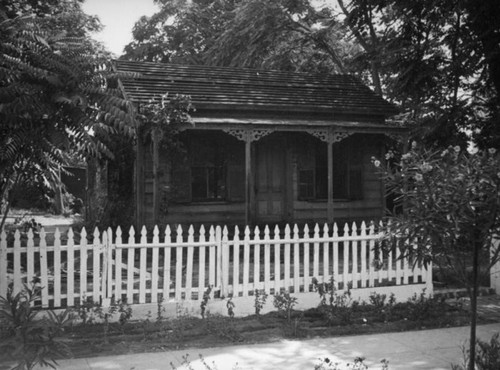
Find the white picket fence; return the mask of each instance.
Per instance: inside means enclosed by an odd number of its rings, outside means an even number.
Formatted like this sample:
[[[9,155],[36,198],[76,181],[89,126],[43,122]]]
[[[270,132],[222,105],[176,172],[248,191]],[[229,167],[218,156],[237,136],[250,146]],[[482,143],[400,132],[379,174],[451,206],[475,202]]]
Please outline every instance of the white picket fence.
[[[340,234],[336,224],[330,229],[326,224],[321,228],[317,225],[311,230],[306,226],[300,231],[296,224],[292,229],[287,225],[282,231],[276,226],[272,233],[267,226],[264,230],[245,228],[242,235],[237,226],[231,234],[227,227],[211,227],[207,230],[202,225],[196,235],[192,225],[186,233],[179,225],[174,234],[168,225],[161,236],[157,226],[149,236],[144,226],[136,239],[135,230],[131,228],[126,238],[119,227],[113,234],[111,229],[101,232],[96,228],[89,239],[84,228],[77,237],[71,228],[64,237],[57,229],[53,235],[47,235],[43,229],[36,236],[31,229],[25,236],[16,231],[11,241],[3,231],[0,236],[0,296],[5,296],[10,283],[15,293],[35,277],[39,277],[42,288],[41,303],[43,307],[70,307],[89,298],[96,302],[106,303],[112,298],[130,303],[146,303],[199,300],[210,285],[214,297],[247,297],[258,289],[270,294],[284,290],[295,293],[313,291],[313,277],[320,282],[334,282],[336,289],[343,290],[348,287],[353,290],[367,288],[375,291],[377,287],[421,284],[432,290],[432,269],[416,265],[405,259],[399,259],[399,251],[383,253],[375,248],[381,239],[373,224],[367,225],[363,222],[358,228],[354,223],[350,228],[346,225]]]

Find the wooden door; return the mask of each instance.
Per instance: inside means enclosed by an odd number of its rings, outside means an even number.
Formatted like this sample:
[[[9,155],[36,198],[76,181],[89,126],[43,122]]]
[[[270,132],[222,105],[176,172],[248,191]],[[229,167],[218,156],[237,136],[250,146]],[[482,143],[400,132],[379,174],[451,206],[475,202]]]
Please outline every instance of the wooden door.
[[[255,170],[256,176],[255,180],[256,202],[256,222],[279,222],[285,220],[286,180],[286,141],[282,138],[277,138],[269,137],[257,142],[256,149],[256,165]]]

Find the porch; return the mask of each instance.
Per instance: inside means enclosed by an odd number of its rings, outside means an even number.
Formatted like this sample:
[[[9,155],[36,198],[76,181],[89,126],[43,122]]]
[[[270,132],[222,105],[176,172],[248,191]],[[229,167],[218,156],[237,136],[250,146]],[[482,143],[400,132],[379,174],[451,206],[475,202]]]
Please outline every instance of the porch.
[[[198,120],[194,127],[185,129],[177,135],[183,149],[183,154],[167,154],[152,143],[139,148],[136,173],[137,193],[137,225],[191,224],[195,219],[198,224],[255,225],[296,223],[305,224],[361,221],[367,219],[378,220],[383,217],[385,210],[384,188],[371,162],[373,156],[381,158],[387,145],[395,139],[404,141],[405,131],[395,130],[389,139],[378,127],[341,129],[302,126],[297,123],[282,123],[279,128],[269,124],[266,128],[250,126],[235,129],[233,123],[209,125]]]

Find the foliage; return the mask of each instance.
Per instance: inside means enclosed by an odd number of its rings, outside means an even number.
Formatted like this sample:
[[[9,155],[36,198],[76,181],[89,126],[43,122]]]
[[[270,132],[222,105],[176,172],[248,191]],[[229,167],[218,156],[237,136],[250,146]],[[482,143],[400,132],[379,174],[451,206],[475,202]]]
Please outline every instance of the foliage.
[[[55,369],[57,364],[56,358],[70,355],[69,347],[59,338],[63,333],[64,329],[72,320],[71,310],[66,310],[57,315],[52,311],[47,311],[47,316],[40,319],[36,317],[39,313],[34,306],[41,298],[41,288],[35,279],[30,285],[25,284],[23,290],[15,294],[11,285],[8,290],[6,297],[0,297],[0,321],[2,325],[2,334],[0,340],[0,349],[18,362],[14,369],[29,370],[38,365],[51,367]]]
[[[500,368],[500,348],[499,333],[494,334],[489,343],[484,341],[478,340],[476,342],[476,353],[475,362],[477,370],[494,370]],[[469,361],[470,357],[470,352],[463,348],[464,358],[464,362],[461,366],[456,364],[452,365],[452,370],[464,370],[468,368]]]
[[[226,306],[228,315],[230,318],[234,318],[235,314],[234,312],[235,304],[232,300],[232,296],[231,299],[230,297],[226,303]]]
[[[381,294],[374,292],[369,295],[369,303],[384,316],[383,321],[387,322],[391,320],[393,315],[393,310],[396,303],[396,299],[394,293],[391,293],[388,300],[386,301],[387,296],[385,294]]]
[[[180,364],[180,368],[176,366],[171,362],[170,361],[170,366],[172,370],[183,369],[194,370],[194,366],[193,368],[191,361],[189,359],[189,354],[187,354],[182,356],[181,355],[182,361]],[[204,370],[216,370],[218,369],[215,363],[210,364],[206,362],[205,358],[200,354],[199,357]],[[235,370],[239,369],[238,368],[237,364],[231,369]]]
[[[406,306],[407,306],[407,319],[414,321],[422,321],[430,318],[436,315],[440,315],[443,310],[444,303],[441,299],[434,297],[430,296],[426,296],[425,289],[418,295],[416,293],[408,299]]]
[[[124,326],[132,317],[132,307],[127,303],[126,299],[117,301],[113,298],[110,303],[109,307],[105,307],[99,302],[94,302],[92,298],[87,299],[83,296],[81,301],[77,303],[74,310],[84,326],[100,322],[102,325],[104,343],[108,344],[108,335],[110,328],[110,321],[118,312],[119,316],[118,321],[122,330]]]
[[[333,18],[333,12],[326,8],[319,10],[312,6],[308,0],[290,1],[282,0],[270,2],[259,0],[246,1],[236,0],[204,0],[184,1],[162,0],[160,11],[151,17],[142,17],[136,24],[133,31],[134,41],[126,46],[124,59],[180,63],[248,67],[285,70],[317,72],[345,71],[351,57],[359,48],[343,38],[343,26]]]
[[[279,293],[274,294],[274,299],[273,304],[280,314],[281,314],[286,318],[288,322],[291,322],[291,315],[294,307],[297,303],[298,299],[292,296],[288,291],[283,291],[285,292],[280,291]]]
[[[319,363],[315,364],[314,370],[366,370],[370,368],[364,363],[365,359],[364,357],[356,357],[352,363],[345,364],[345,366],[339,363],[333,363],[329,358],[325,358],[319,359]],[[170,365],[172,370],[183,369],[194,370],[194,368],[188,354],[182,356],[182,362],[180,363],[180,367],[175,366],[171,361]],[[200,354],[199,356],[201,364],[204,370],[217,370],[217,367],[215,363],[210,364],[206,362],[205,358]],[[382,366],[381,370],[389,370],[389,361],[384,359],[380,361]],[[237,363],[231,368],[234,370],[240,369]]]
[[[26,1],[18,8],[10,6],[0,8],[0,119],[2,123],[0,130],[0,193],[4,214],[3,224],[10,205],[10,191],[29,179],[56,189],[60,182],[59,169],[73,157],[84,159],[93,156],[113,156],[107,145],[108,138],[115,134],[134,136],[134,125],[131,115],[131,103],[121,98],[116,81],[118,76],[112,69],[111,64],[102,48],[86,35],[87,31],[96,27],[90,23],[96,20],[85,18],[79,7],[81,3],[63,1],[67,6],[62,13],[41,15],[36,12],[44,3],[50,9],[48,2],[38,2],[34,9]]]
[[[254,291],[254,303],[255,313],[258,317],[259,316],[261,311],[263,308],[267,300],[268,295],[265,291],[256,289]]]
[[[500,198],[498,192],[500,188],[500,159],[495,149],[480,151],[474,150],[474,155],[462,150],[459,146],[451,147],[441,151],[432,151],[413,147],[410,152],[402,155],[399,161],[390,162],[382,173],[390,195],[394,195],[399,213],[390,218],[387,236],[391,246],[398,245],[402,252],[402,258],[410,258],[426,265],[433,262],[453,270],[464,284],[472,286],[471,276],[467,273],[475,246],[487,256],[492,242],[500,229]],[[498,261],[500,250],[496,250],[490,257],[490,266]],[[375,160],[375,165],[381,164]]]
[[[318,359],[321,361],[315,365],[314,370],[344,370],[342,369],[349,370],[366,370],[370,368],[365,363],[365,357],[357,357],[350,363],[345,364],[345,366],[338,362],[334,363],[333,361],[326,357],[327,358]],[[380,361],[382,366],[381,370],[389,370],[389,361],[384,359]]]
[[[328,283],[325,282],[321,283],[315,278],[312,279],[313,288],[320,296],[320,309],[326,317],[329,324],[332,324],[336,318],[346,323],[351,323],[352,315],[360,303],[352,299],[349,285],[346,288],[341,295],[338,294],[332,277]]]
[[[203,318],[205,318],[206,306],[207,308],[208,300],[210,299],[210,295],[212,291],[213,287],[213,286],[210,285],[205,291],[202,298],[200,306],[202,319]]]
[[[487,272],[500,258],[500,244],[492,244],[499,237],[500,225],[500,158],[495,148],[481,151],[474,147],[468,153],[457,146],[438,151],[420,149],[413,145],[411,151],[402,155],[400,161],[394,158],[391,152],[388,157],[388,164],[382,175],[389,191],[394,197],[400,213],[391,217],[386,234],[389,247],[399,246],[402,257],[427,266],[432,262],[454,272],[467,288],[471,299],[471,370],[473,369],[477,300],[480,272],[483,265]],[[380,161],[374,159],[373,164],[380,166]]]
[[[232,13],[238,0],[196,0],[192,1],[178,0],[159,0],[160,10],[150,17],[142,16],[132,29],[133,41],[125,47],[123,58],[130,60],[152,61],[165,63],[190,64],[203,64],[203,54],[212,44],[215,38],[225,29],[227,20],[233,17]]]
[[[137,117],[141,125],[141,136],[145,142],[156,141],[163,149],[171,151],[178,150],[180,144],[176,139],[175,135],[180,125],[188,124],[194,124],[189,114],[194,108],[191,103],[190,97],[185,95],[176,95],[171,97],[166,93],[144,104],[141,104]]]
[[[373,83],[379,92],[384,92],[389,99],[400,104],[402,109],[401,120],[415,129],[414,136],[439,145],[457,144],[466,140],[464,129],[472,130],[476,138],[484,142],[499,142],[492,130],[484,129],[488,122],[494,122],[498,112],[498,96],[500,84],[494,83],[498,68],[493,66],[494,61],[498,64],[498,43],[500,39],[497,31],[500,27],[497,17],[500,13],[500,5],[494,0],[482,2],[481,6],[475,6],[473,1],[394,1],[371,2],[364,0],[338,1],[351,35],[364,50],[357,57],[358,68],[370,70]],[[492,49],[485,49],[483,40],[486,36]],[[492,19],[487,24],[482,19]]]
[[[234,16],[228,20],[225,31],[218,35],[211,48],[207,50],[205,59],[209,64],[284,70],[316,72],[346,72],[349,59],[357,52],[357,47],[342,37],[344,31],[341,23],[334,18],[333,12],[326,8],[319,10],[306,0],[292,1],[282,0],[270,2],[262,0],[240,1],[233,12]]]

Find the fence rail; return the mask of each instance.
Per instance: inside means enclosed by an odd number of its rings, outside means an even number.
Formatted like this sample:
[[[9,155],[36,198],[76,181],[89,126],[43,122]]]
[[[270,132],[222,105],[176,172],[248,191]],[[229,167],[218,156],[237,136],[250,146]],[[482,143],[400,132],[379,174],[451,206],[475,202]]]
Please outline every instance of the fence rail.
[[[424,284],[432,289],[432,271],[401,257],[399,250],[384,252],[380,249],[381,237],[373,223],[367,226],[364,222],[358,227],[355,223],[340,230],[335,223],[331,229],[326,223],[321,229],[317,224],[311,231],[307,225],[300,230],[297,225],[282,229],[275,227],[272,233],[267,226],[262,230],[256,227],[252,232],[248,226],[241,233],[237,226],[230,235],[228,227],[211,227],[207,230],[202,225],[196,234],[192,225],[186,232],[179,225],[174,234],[168,225],[161,235],[158,226],[150,234],[144,226],[138,236],[132,227],[126,236],[119,227],[114,233],[110,228],[102,232],[97,229],[89,236],[84,228],[76,235],[72,228],[64,236],[57,230],[50,236],[42,229],[38,234],[31,230],[24,236],[18,230],[11,238],[4,231],[0,235],[0,296],[5,296],[10,283],[15,293],[35,277],[39,277],[42,288],[41,303],[43,307],[70,307],[88,299],[98,302],[126,299],[128,303],[154,303],[161,301],[201,300],[206,289],[210,286],[215,297],[247,297],[258,289],[270,294],[285,290],[295,293],[313,292],[313,278],[320,282],[332,282],[337,290],[369,288],[394,285]]]

